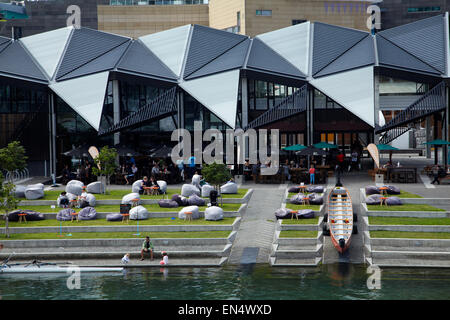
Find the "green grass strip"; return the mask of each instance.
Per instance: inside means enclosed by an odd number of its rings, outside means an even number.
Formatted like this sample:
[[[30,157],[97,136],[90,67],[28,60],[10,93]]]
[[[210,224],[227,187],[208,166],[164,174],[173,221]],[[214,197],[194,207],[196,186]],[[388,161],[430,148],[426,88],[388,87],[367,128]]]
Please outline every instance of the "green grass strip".
[[[376,217],[368,216],[369,224],[374,225],[450,225],[450,218],[427,218],[405,217]]]
[[[55,239],[112,239],[135,238],[144,238],[148,235],[152,238],[227,238],[231,231],[202,231],[200,232],[141,232],[139,236],[133,235],[137,232],[127,232],[95,233],[71,233],[73,236],[67,236],[67,233],[62,233],[63,237],[58,237],[59,233],[35,233],[15,234],[11,234],[10,238],[6,238],[4,234],[2,236],[2,241],[9,240],[32,240]]]
[[[104,219],[73,221],[75,222],[67,221],[58,221],[55,219],[48,220],[36,221],[28,221],[27,223],[9,222],[9,226],[12,228],[19,227],[58,227],[61,225],[64,227],[93,226],[133,226],[137,225],[137,220],[130,220],[128,224],[120,221],[111,222]],[[155,225],[159,226],[178,225],[232,225],[236,218],[231,217],[227,217],[222,220],[216,221],[209,221],[202,219],[196,219],[191,222],[187,222],[183,219],[159,218],[152,218],[145,220],[139,220],[139,225],[142,226]],[[5,227],[5,222],[2,218],[0,221],[0,227]]]
[[[281,231],[280,234],[280,238],[316,238],[318,235],[318,231],[303,231],[291,230],[287,230],[285,231]]]
[[[298,219],[298,220],[294,218],[292,219],[283,219],[283,225],[290,225],[309,224],[317,224],[319,219],[319,217],[316,217],[308,219]]]
[[[131,186],[127,189],[116,189],[108,190],[108,194],[94,194],[97,200],[121,200],[123,196],[127,195],[127,194],[131,193]],[[62,190],[50,190],[44,192],[44,198],[38,199],[39,200],[52,200],[56,201]],[[243,198],[248,191],[248,187],[239,189],[237,194],[223,194],[222,197],[225,198]],[[168,188],[166,194],[170,198],[175,194],[181,194],[181,189],[172,189]],[[162,199],[162,195],[152,195],[154,196],[146,195],[140,195],[141,199]],[[32,201],[38,201],[36,200],[29,200]]]
[[[320,209],[320,205],[297,205],[289,203],[287,203],[286,206],[287,209],[297,210],[301,210],[310,209],[314,211],[319,211]]]
[[[367,205],[368,210],[373,211],[426,211],[447,211],[427,204],[410,204],[406,203],[402,205],[393,206],[379,205]]]
[[[450,233],[427,232],[414,232],[392,231],[370,231],[370,236],[373,238],[399,238],[426,239],[450,239]]]
[[[63,209],[59,208],[52,209],[51,206],[45,205],[34,205],[32,206],[19,206],[19,210],[20,209],[26,210],[24,209],[32,210],[43,213],[56,213]],[[184,207],[170,208],[162,208],[157,204],[152,204],[148,205],[142,205],[150,212],[178,212]],[[118,205],[99,205],[95,206],[96,212],[119,212],[121,207],[117,204]],[[225,203],[220,207],[225,211],[229,211],[234,212],[238,211],[242,204],[235,204]],[[203,212],[208,206],[199,207],[199,210]],[[75,211],[78,212],[82,209],[76,208]]]

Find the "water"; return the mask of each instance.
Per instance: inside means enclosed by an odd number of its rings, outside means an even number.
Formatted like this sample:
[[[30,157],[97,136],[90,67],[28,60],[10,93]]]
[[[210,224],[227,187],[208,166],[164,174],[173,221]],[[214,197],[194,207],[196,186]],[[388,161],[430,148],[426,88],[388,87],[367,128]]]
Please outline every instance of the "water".
[[[379,299],[400,299],[404,300],[417,299],[450,299],[450,269],[382,269],[381,290],[369,290],[366,283],[369,276],[366,272],[366,266],[345,264],[341,265],[323,265],[317,268],[274,268],[264,265],[257,265],[244,268],[235,267],[215,268],[169,268],[129,269],[123,274],[81,274],[81,289],[69,290],[66,285],[68,275],[63,274],[57,275],[0,275],[0,299],[5,300],[28,299],[59,300],[92,299],[106,299],[123,300],[134,299],[193,300],[201,299],[218,300],[268,300],[327,299],[340,300]]]

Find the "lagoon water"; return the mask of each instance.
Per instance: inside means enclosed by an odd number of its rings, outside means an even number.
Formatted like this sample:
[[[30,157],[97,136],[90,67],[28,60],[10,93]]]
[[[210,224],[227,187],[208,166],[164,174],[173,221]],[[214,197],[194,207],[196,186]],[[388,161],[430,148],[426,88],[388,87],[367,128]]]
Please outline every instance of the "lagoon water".
[[[334,264],[311,268],[274,268],[264,265],[248,265],[240,267],[208,268],[168,268],[128,269],[124,273],[112,274],[81,274],[80,289],[69,290],[67,286],[68,275],[64,274],[56,275],[42,274],[0,275],[0,299],[5,300],[27,299],[56,300],[91,299],[126,300],[130,299],[195,300],[199,299],[220,300],[234,299],[239,300],[262,300],[331,299],[336,300],[381,299],[399,299],[403,300],[420,299],[450,299],[450,269],[381,269],[381,289],[368,289],[367,280],[370,275],[364,265]]]

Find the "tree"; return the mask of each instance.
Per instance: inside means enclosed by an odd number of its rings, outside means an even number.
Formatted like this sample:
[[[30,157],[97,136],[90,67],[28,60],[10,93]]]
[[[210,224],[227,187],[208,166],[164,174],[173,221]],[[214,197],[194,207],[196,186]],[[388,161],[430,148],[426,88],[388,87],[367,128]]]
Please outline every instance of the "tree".
[[[115,172],[118,166],[117,167],[116,159],[118,155],[116,149],[106,146],[100,149],[99,156],[95,158],[94,161],[97,166],[92,168],[93,174],[101,177],[106,175],[106,181],[109,185],[110,178]],[[105,187],[104,193],[106,193],[106,185]]]
[[[26,166],[26,160],[29,158],[25,154],[25,149],[21,145],[19,141],[14,141],[9,143],[7,147],[0,149],[0,168],[1,168],[12,173],[16,170],[23,170]],[[10,179],[11,183],[13,177],[11,174]]]
[[[4,216],[5,222],[5,229],[6,237],[9,238],[9,217],[8,215],[12,210],[17,209],[18,203],[21,201],[15,197],[15,185],[11,182],[4,182],[4,177],[0,171],[0,212],[2,212]]]
[[[205,180],[209,183],[213,185],[218,192],[220,189],[220,185],[230,180],[231,176],[231,174],[229,170],[226,166],[225,164],[218,164],[214,162],[213,164],[205,165],[202,169],[202,175]]]

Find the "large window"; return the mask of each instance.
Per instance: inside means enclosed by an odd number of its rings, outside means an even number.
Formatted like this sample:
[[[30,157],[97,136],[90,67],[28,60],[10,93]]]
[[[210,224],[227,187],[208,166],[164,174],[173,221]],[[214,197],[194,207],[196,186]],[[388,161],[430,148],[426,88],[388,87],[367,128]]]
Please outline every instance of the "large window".
[[[188,94],[184,94],[184,127],[186,130],[193,131],[194,129],[194,121],[201,121],[203,131],[209,129],[217,129],[222,131],[230,128],[220,119]]]
[[[438,6],[432,7],[434,6],[429,6],[425,7],[409,7],[407,10],[408,13],[414,13],[431,12],[440,12],[441,10],[442,9]]]
[[[262,81],[258,80],[248,79],[248,104],[249,110],[267,110],[274,107],[283,101],[283,100],[294,92],[299,88],[289,87],[285,85]]]

